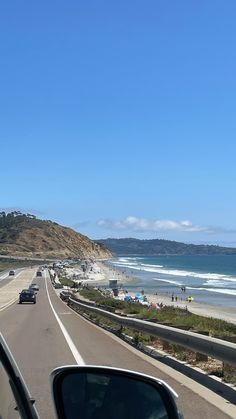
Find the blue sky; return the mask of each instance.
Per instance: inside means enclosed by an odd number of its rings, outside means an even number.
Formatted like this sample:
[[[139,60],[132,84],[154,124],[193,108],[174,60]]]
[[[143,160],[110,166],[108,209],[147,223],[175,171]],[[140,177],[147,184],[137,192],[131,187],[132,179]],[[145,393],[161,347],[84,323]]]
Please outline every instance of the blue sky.
[[[117,237],[164,238],[189,242],[236,243],[236,197],[235,193],[236,125],[236,54],[235,50],[236,32],[236,1],[200,0],[154,0],[46,1],[34,2],[25,0],[2,2],[0,6],[0,43],[1,65],[0,69],[1,91],[0,99],[1,209],[18,208],[36,213],[40,217],[54,220],[64,225],[71,226],[92,238]]]

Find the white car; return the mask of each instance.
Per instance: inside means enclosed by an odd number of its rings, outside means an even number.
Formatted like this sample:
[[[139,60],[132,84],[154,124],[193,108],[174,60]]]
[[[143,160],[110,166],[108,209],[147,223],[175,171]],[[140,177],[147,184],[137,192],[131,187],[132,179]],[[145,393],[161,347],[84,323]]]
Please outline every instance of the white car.
[[[32,283],[29,287],[29,289],[32,289],[34,291],[38,291],[39,289],[39,288],[38,284],[33,283],[33,285]]]

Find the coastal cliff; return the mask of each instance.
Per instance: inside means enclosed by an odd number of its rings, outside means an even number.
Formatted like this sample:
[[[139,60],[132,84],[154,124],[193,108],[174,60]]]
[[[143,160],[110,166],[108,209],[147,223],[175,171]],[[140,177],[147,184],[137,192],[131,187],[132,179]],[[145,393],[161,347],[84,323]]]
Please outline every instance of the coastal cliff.
[[[23,214],[18,211],[9,213],[1,212],[0,215],[0,254],[4,255],[49,258],[87,258],[106,259],[112,257],[111,252],[103,245],[94,242],[87,237],[77,232],[70,228],[62,226],[49,220],[41,220],[30,214]]]

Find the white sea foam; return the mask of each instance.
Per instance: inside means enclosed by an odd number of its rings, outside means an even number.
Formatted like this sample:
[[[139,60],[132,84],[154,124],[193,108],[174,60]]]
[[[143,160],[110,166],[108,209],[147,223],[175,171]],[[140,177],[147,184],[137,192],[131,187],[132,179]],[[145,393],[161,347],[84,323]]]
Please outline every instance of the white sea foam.
[[[179,286],[186,285],[184,279],[185,278],[193,278],[206,280],[205,281],[202,286],[207,288],[196,288],[187,286],[188,289],[203,291],[210,291],[223,294],[236,295],[236,290],[231,288],[231,283],[232,285],[236,284],[236,277],[230,276],[225,275],[227,274],[211,273],[212,272],[206,273],[183,270],[175,269],[166,269],[161,265],[156,265],[141,263],[133,258],[126,258],[122,257],[117,261],[113,262],[117,267],[124,268],[128,268],[134,271],[140,271],[168,276],[170,275],[170,279],[152,278],[158,280]],[[183,279],[181,283],[177,280],[175,282],[171,277],[182,277]]]
[[[133,257],[134,256],[130,257],[127,257],[127,259],[132,260],[141,260],[144,258],[142,257],[137,257],[139,256]]]
[[[192,290],[203,291],[213,292],[223,294],[232,295],[236,295],[236,290],[232,289],[222,288],[213,288],[191,287],[187,287],[188,290]]]
[[[178,286],[182,286],[183,284],[179,282],[165,279],[159,278],[152,278],[156,281],[167,282],[167,283],[174,284]]]
[[[133,266],[133,269],[141,270],[146,272],[161,273],[159,268],[157,267],[158,268],[152,267],[145,267],[145,268],[141,266],[137,266],[135,269]]]
[[[163,265],[158,265],[154,264],[156,265],[150,264],[146,264],[140,263],[140,267],[141,266],[152,268],[163,268]]]
[[[124,261],[125,262],[133,261],[137,261],[143,258],[137,257],[119,257],[118,260],[122,262]]]
[[[137,263],[132,263],[129,261],[125,262],[127,261],[118,262],[115,261],[111,263],[114,265],[124,267],[128,267],[128,268],[130,267],[137,266]]]
[[[228,277],[226,275],[224,279],[227,281],[232,282],[236,282],[236,278],[232,277]]]
[[[235,295],[236,297],[236,290],[230,289],[223,289],[211,288],[210,290],[210,288],[206,290],[211,291],[213,292],[225,294],[230,295]]]
[[[210,286],[208,285],[213,286],[220,286],[218,287],[222,286],[225,287],[226,283],[226,281],[214,280],[210,280],[206,281],[204,284],[203,282],[203,286]]]
[[[187,290],[200,291],[205,291],[212,292],[229,295],[235,295],[236,297],[236,290],[224,288],[225,289],[219,288],[213,288],[195,287],[191,287],[187,286]],[[179,286],[183,285],[182,284],[178,282],[169,280],[165,280],[160,278],[154,278],[155,281],[160,281],[165,282]]]
[[[216,273],[205,273],[189,271],[184,270],[172,269],[166,269],[161,265],[138,264],[137,263],[123,262],[122,263],[118,262],[113,262],[118,266],[122,266],[135,270],[141,270],[145,272],[156,273],[166,275],[197,278],[209,280],[216,280],[235,282],[236,284],[236,278],[234,277]]]
[[[139,258],[119,258],[118,261],[112,261],[112,264],[114,264],[118,266],[121,266],[126,265],[126,267],[130,267],[127,265],[130,265],[133,269],[133,266],[136,266],[137,269],[140,269],[140,267],[145,267],[141,270],[147,270],[147,268],[151,268],[154,269],[159,268],[163,268],[163,265],[158,265],[138,263],[138,262],[135,260]]]
[[[190,277],[206,279],[210,279],[219,280],[219,279],[224,280],[228,279],[228,277],[222,274],[212,273],[204,273],[188,271],[172,269],[157,269],[156,272],[167,275],[178,276],[186,277]],[[233,280],[236,281],[236,278]]]
[[[188,271],[183,270],[171,269],[165,269],[157,267],[151,267],[153,268],[143,266],[142,269],[143,270],[147,272],[155,272],[161,274],[174,276],[189,277],[199,278],[204,279],[225,280],[229,280],[235,282],[236,282],[236,278],[229,277],[225,275],[221,274],[213,273],[204,273]]]

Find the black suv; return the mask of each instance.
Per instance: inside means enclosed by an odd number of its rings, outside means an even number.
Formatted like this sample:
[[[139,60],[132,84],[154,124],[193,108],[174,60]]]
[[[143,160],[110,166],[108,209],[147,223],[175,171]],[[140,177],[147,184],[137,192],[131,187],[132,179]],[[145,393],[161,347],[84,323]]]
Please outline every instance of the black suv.
[[[36,304],[36,295],[34,291],[35,290],[28,289],[23,289],[19,295],[19,304],[23,303],[24,302],[31,302],[35,304]]]

